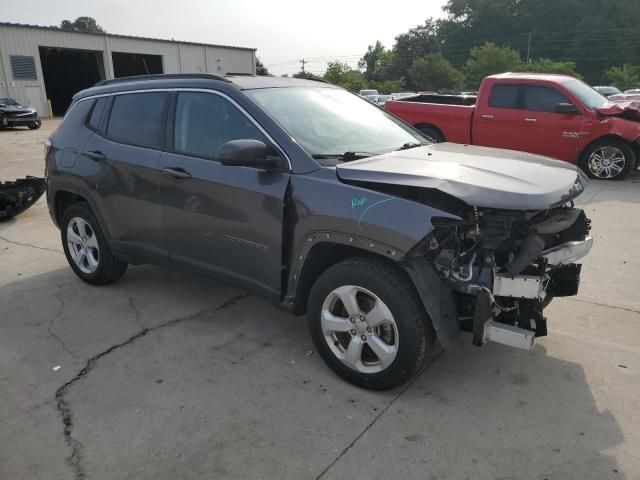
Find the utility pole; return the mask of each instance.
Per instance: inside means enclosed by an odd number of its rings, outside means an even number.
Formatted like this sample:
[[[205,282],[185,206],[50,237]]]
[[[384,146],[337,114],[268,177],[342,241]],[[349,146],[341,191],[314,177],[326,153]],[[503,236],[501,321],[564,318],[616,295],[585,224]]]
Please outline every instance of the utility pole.
[[[531,48],[532,38],[532,34],[533,33],[529,32],[528,37],[527,57],[526,63],[529,64],[531,61]]]
[[[304,58],[299,62],[302,64],[302,72],[304,75],[305,71],[305,63],[307,63]]]

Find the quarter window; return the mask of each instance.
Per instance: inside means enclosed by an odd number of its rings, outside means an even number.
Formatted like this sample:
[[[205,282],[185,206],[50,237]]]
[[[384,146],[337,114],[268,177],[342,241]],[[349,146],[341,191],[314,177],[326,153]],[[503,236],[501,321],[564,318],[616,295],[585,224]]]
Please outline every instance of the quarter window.
[[[558,103],[571,103],[569,99],[558,91],[552,88],[541,86],[527,86],[525,90],[524,105],[525,110],[545,112],[554,113]]]
[[[102,117],[104,110],[108,100],[108,97],[99,97],[96,101],[90,116],[89,119],[88,124],[90,128],[97,131],[100,125],[100,121]]]
[[[489,107],[495,108],[518,109],[518,96],[520,88],[518,85],[497,84],[493,86],[489,99]]]
[[[164,124],[164,113],[167,94],[160,92],[147,93],[115,95],[107,130],[107,136],[117,142],[149,148],[162,149],[165,129]]]
[[[251,121],[229,101],[219,95],[199,92],[183,92],[178,95],[175,118],[174,133],[174,149],[179,152],[211,159],[217,159],[220,146],[226,142],[239,139],[256,139],[268,144],[267,139]]]

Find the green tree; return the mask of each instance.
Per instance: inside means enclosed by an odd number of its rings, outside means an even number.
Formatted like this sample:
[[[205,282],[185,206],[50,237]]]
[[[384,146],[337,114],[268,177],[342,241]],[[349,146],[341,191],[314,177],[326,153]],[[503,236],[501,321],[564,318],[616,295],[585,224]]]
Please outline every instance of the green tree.
[[[464,80],[464,75],[443,58],[441,54],[434,54],[415,59],[409,72],[412,83],[418,90],[428,90],[439,91],[445,89],[455,90],[462,87]]]
[[[640,86],[640,66],[626,64],[618,67],[612,67],[608,70],[607,70],[605,75],[608,82],[622,90],[623,90]]]
[[[580,74],[576,70],[576,63],[571,61],[555,61],[544,58],[536,59],[529,63],[523,63],[516,69],[517,71],[541,73],[549,73],[569,75],[574,77],[581,78]]]
[[[324,80],[336,85],[340,85],[343,80],[345,74],[351,70],[348,64],[337,60],[335,61],[327,63],[327,68],[323,76]]]
[[[363,75],[360,71],[352,69],[348,64],[337,60],[332,62],[328,62],[326,70],[323,79],[331,83],[355,92],[367,87],[367,82]]]
[[[395,39],[395,43],[392,49],[392,56],[389,58],[390,62],[386,69],[386,74],[384,79],[397,79],[401,77],[410,78],[409,71],[415,59],[427,55],[437,53],[440,47],[437,35],[437,25],[439,24],[432,19],[427,19],[423,25],[416,26],[405,33],[398,35]]]
[[[77,18],[73,21],[67,20],[63,20],[60,25],[60,28],[64,30],[89,33],[107,33],[102,27],[97,24],[96,20],[91,17],[82,16]]]
[[[512,49],[505,47],[499,47],[491,42],[487,42],[481,47],[472,48],[470,52],[470,57],[466,64],[465,70],[467,77],[467,84],[476,88],[486,76],[499,73],[518,70],[521,66],[521,61],[518,52]]]
[[[379,82],[374,82],[371,86],[376,89],[379,93],[384,94],[389,94],[394,92],[398,92],[402,91],[406,83],[403,77],[399,79],[395,80],[386,80]]]
[[[447,0],[443,10],[449,15],[438,24],[437,32],[442,46],[442,54],[454,65],[461,65],[466,61],[470,49],[488,41],[500,46],[507,46],[519,52],[521,58],[545,58],[555,61],[572,61],[576,63],[576,70],[591,83],[604,81],[604,73],[608,68],[625,63],[640,64],[640,52],[635,41],[639,32],[640,12],[637,0],[469,0]]]
[[[304,71],[300,71],[298,72],[293,74],[292,77],[295,78],[309,79],[316,80],[321,79],[323,78],[319,76],[309,72]]]
[[[369,81],[374,81],[379,79],[380,70],[382,62],[385,60],[385,55],[388,60],[388,53],[387,51],[380,41],[376,41],[374,46],[369,45],[367,51],[359,61],[358,66],[362,69],[364,69],[364,77]]]
[[[269,76],[270,74],[266,66],[262,63],[260,59],[256,57],[256,75],[263,76]]]

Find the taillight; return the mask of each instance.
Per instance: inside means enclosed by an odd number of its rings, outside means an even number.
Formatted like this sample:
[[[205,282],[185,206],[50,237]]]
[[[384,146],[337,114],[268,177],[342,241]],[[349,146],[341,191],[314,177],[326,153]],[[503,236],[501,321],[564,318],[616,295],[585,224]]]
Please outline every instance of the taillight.
[[[48,175],[48,164],[47,160],[52,146],[52,144],[51,140],[47,139],[44,143],[44,156],[45,166],[44,173],[45,179]]]
[[[52,144],[52,143],[48,138],[44,143],[44,157],[45,161],[47,160]]]

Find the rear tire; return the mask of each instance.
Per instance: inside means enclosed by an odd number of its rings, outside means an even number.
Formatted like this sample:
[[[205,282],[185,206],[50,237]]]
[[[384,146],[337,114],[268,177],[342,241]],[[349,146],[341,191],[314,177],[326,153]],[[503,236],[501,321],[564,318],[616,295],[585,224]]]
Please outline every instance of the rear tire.
[[[124,274],[128,265],[114,258],[104,235],[89,205],[85,202],[72,204],[64,212],[61,224],[61,236],[65,255],[72,269],[80,279],[90,284],[97,285],[104,285],[114,282]]]
[[[312,288],[309,299],[308,318],[310,332],[317,350],[329,367],[342,378],[355,385],[376,390],[384,390],[396,387],[409,380],[420,371],[432,350],[435,343],[435,332],[414,287],[397,267],[378,260],[365,258],[351,258],[332,266],[319,276]]]
[[[445,141],[443,134],[436,128],[431,126],[418,126],[416,128],[428,137],[435,143],[441,143]]]
[[[613,138],[607,138],[596,142],[587,148],[582,154],[579,162],[579,166],[586,174],[590,178],[594,179],[617,180],[622,180],[631,172],[635,169],[636,163],[636,156],[631,146],[625,141]]]

